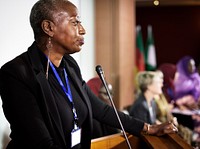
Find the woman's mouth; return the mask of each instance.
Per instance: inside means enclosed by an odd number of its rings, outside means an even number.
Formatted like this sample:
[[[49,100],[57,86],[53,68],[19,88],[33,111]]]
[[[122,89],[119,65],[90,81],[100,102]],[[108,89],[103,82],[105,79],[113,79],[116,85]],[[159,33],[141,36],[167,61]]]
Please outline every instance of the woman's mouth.
[[[79,41],[78,39],[78,43],[81,47],[84,43],[84,39],[80,39]]]

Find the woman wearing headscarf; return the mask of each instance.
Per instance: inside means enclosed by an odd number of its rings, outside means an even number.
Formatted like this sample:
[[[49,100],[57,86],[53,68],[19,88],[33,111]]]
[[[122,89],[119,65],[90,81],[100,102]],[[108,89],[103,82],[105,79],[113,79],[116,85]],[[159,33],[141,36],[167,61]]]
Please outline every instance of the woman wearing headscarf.
[[[177,70],[176,75],[174,81],[174,99],[176,103],[176,104],[185,106],[188,108],[194,108],[194,107],[198,101],[200,96],[200,77],[198,73],[196,68],[194,59],[193,58],[189,56],[185,56],[179,60],[176,66],[177,66]]]
[[[185,56],[178,61],[177,66],[177,70],[174,82],[174,89],[175,97],[174,99],[177,106],[180,111],[180,113],[187,112],[191,116],[193,120],[189,122],[189,121],[183,124],[185,125],[187,123],[192,123],[190,124],[193,130],[193,140],[191,141],[198,143],[200,142],[200,117],[196,110],[198,110],[199,99],[200,95],[200,77],[195,65],[195,62],[193,58],[189,56]],[[181,121],[184,122],[185,122],[186,119],[185,119]]]
[[[170,102],[173,100],[174,96],[174,81],[176,70],[176,65],[171,63],[164,63],[162,64],[158,67],[158,70],[162,71],[163,75],[163,81],[164,79],[163,86],[163,93],[169,103]]]

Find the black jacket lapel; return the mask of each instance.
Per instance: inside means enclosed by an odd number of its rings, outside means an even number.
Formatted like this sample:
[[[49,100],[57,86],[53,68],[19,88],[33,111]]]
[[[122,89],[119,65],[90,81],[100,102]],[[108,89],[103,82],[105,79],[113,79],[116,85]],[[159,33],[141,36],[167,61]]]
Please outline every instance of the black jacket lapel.
[[[82,82],[81,82],[73,68],[72,68],[67,64],[69,63],[66,63],[66,67],[68,68],[67,72],[68,74],[72,79],[74,84],[78,90],[81,94],[83,98],[83,99],[86,104],[87,105],[90,116],[91,118],[92,116],[92,112],[91,105],[87,96],[85,93],[85,91],[83,89]]]
[[[42,64],[40,58],[38,49],[35,43],[33,43],[33,45],[29,48],[28,53],[30,59],[34,70],[36,75],[36,78],[41,88],[43,98],[40,100],[42,100],[41,102],[46,110],[48,116],[49,114],[49,118],[46,119],[48,120],[50,125],[52,125],[53,122],[56,126],[61,138],[62,138],[63,142],[65,142],[63,131],[61,128],[62,128],[62,126],[59,114],[57,108],[57,107],[52,94],[51,91],[49,84],[45,76],[45,72]],[[55,133],[55,130],[51,130],[51,133]],[[53,127],[48,128],[51,129],[53,129]],[[60,142],[58,138],[57,140]],[[43,108],[42,110],[44,111]]]
[[[50,87],[47,81],[46,80],[44,73],[41,72],[36,76],[39,83],[41,87],[43,97],[44,101],[44,103],[47,107],[47,112],[49,113],[47,113],[50,117],[53,120],[49,122],[56,124],[57,130],[61,136],[61,137],[65,143],[64,138],[63,130],[61,129],[62,127],[61,121],[58,111],[55,101],[53,98],[53,95],[52,95]],[[56,130],[51,130],[54,131]]]
[[[65,64],[67,68],[67,72],[68,74],[71,78],[75,86],[80,94],[83,98],[83,100],[86,104],[88,109],[89,115],[89,124],[90,124],[88,128],[90,128],[88,132],[87,133],[91,132],[92,126],[93,128],[92,121],[92,109],[91,104],[89,100],[89,98],[86,93],[86,90],[84,90],[86,84],[82,79],[79,68],[77,64],[73,58],[70,56],[68,55],[64,57],[66,62],[65,63]]]

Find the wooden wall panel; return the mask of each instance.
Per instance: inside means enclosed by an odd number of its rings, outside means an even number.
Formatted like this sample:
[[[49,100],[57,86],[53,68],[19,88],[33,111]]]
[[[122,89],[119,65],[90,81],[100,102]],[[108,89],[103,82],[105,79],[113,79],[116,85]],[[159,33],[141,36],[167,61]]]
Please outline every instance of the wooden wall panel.
[[[108,82],[112,83],[114,90],[114,100],[117,108],[121,109],[125,106],[131,104],[133,100],[133,92],[134,88],[133,84],[133,80],[134,56],[135,38],[134,34],[135,30],[135,13],[134,0],[125,0],[127,1],[119,0],[96,0],[95,8],[96,12],[96,64],[100,64],[103,68]]]

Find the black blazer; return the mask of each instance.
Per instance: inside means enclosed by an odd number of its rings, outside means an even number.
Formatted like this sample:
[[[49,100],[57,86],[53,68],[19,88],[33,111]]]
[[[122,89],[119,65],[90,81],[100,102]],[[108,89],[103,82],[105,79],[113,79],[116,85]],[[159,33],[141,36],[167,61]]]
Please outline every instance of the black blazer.
[[[2,99],[4,113],[11,126],[11,141],[8,146],[8,149],[14,149],[18,148],[23,149],[65,149],[66,145],[60,116],[51,92],[51,90],[47,80],[45,77],[45,70],[46,66],[43,66],[38,53],[39,49],[34,42],[31,47],[29,47],[28,51],[15,58],[0,68],[0,92]],[[90,149],[92,126],[92,119],[93,117],[98,120],[113,127],[121,128],[114,113],[113,108],[105,104],[94,95],[82,78],[79,67],[73,58],[66,54],[64,57],[67,63],[68,72],[85,103],[88,109],[88,113],[89,113],[87,126],[83,126],[82,132],[81,145],[83,149]],[[125,130],[135,135],[140,135],[141,130],[143,129],[144,123],[133,118],[121,112],[119,112]]]
[[[150,124],[155,124],[156,120],[156,111],[157,107],[155,102],[153,99],[151,102],[153,111],[153,115],[154,115],[153,119],[150,118],[150,114],[146,99],[145,98],[143,94],[141,93],[131,107],[129,113],[130,115],[143,121]]]

